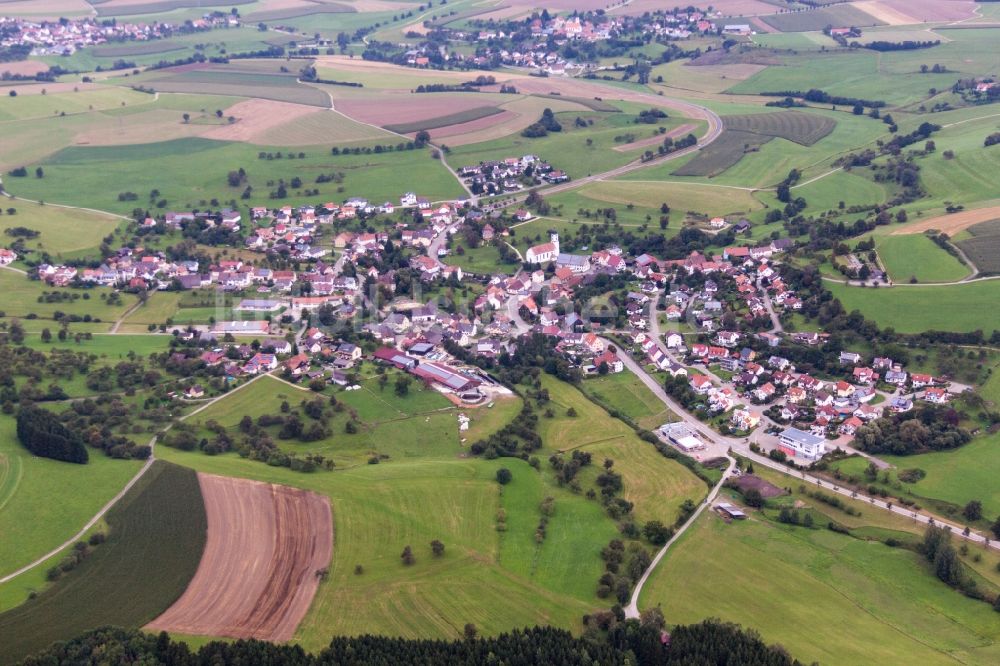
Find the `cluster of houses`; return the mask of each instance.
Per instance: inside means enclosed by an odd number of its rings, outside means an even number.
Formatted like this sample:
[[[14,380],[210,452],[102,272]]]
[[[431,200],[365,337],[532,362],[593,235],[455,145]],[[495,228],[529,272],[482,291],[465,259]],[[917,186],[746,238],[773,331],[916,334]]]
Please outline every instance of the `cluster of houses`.
[[[136,23],[121,21],[101,21],[91,18],[61,19],[57,21],[33,21],[15,17],[0,17],[0,48],[27,45],[31,47],[30,56],[68,56],[83,48],[114,42],[155,40],[168,37],[180,31],[200,31],[220,27],[239,27],[240,19],[232,14],[212,13],[191,21],[190,25],[176,26],[166,22]]]
[[[18,257],[17,253],[12,250],[5,248],[0,248],[0,266],[6,266],[16,261]]]
[[[474,193],[491,195],[518,191],[524,188],[545,183],[553,184],[568,181],[569,177],[564,171],[555,169],[548,163],[533,155],[525,155],[520,157],[511,157],[496,161],[485,161],[475,165],[460,167],[458,174]]]

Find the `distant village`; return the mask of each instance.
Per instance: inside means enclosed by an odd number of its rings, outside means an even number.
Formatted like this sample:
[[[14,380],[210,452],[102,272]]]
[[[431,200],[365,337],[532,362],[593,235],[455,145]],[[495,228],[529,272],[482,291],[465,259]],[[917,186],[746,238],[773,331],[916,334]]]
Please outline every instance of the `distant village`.
[[[146,41],[165,38],[173,35],[225,27],[239,27],[240,21],[239,16],[229,13],[213,12],[202,17],[176,25],[167,22],[137,23],[115,20],[103,20],[91,18],[76,18],[37,22],[15,17],[0,17],[0,48],[8,49],[14,47],[24,50],[23,56],[68,56],[84,48],[119,42]]]

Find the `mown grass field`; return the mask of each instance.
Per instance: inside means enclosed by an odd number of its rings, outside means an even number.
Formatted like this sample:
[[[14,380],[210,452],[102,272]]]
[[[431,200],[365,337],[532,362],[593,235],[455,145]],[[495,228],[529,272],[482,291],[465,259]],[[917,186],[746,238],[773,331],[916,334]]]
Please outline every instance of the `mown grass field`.
[[[936,579],[916,553],[821,530],[784,526],[757,518],[727,525],[718,517],[707,512],[662,561],[639,600],[641,609],[661,604],[669,623],[690,623],[711,615],[756,628],[767,643],[778,642],[800,659],[828,664],[891,663],[948,664],[952,663],[987,664],[997,662],[1000,627],[990,606],[964,597]]]
[[[1000,328],[1000,313],[990,308],[984,308],[984,304],[994,303],[1000,294],[1000,284],[994,281],[986,281],[944,286],[899,286],[888,289],[876,289],[852,287],[828,282],[827,286],[848,312],[856,309],[882,326],[892,327],[899,333],[916,333],[928,330],[963,332],[979,330],[989,333]]]
[[[997,476],[1000,472],[1000,435],[979,436],[970,443],[956,450],[921,454],[913,456],[885,456],[886,460],[901,469],[918,468],[926,471],[926,477],[914,484],[903,484],[904,488],[919,496],[938,499],[963,508],[971,500],[978,500],[983,503],[984,515],[991,521],[1000,515],[1000,488],[996,482]]]
[[[106,330],[112,322],[123,314],[134,301],[134,297],[123,293],[121,305],[109,305],[99,296],[108,290],[95,290],[84,292],[77,290],[52,288],[39,281],[29,280],[26,276],[7,270],[0,270],[0,289],[4,295],[1,308],[7,318],[23,318],[33,314],[40,319],[52,319],[55,312],[60,311],[67,314],[89,315]],[[44,292],[56,292],[79,295],[80,298],[58,302],[38,302]],[[55,332],[56,326],[50,321],[47,325]],[[89,299],[82,298],[83,294],[89,295]]]
[[[443,260],[445,264],[460,266],[464,271],[479,274],[507,273],[512,275],[517,269],[519,264],[501,263],[498,248],[493,245],[481,245],[475,248],[463,248],[463,254],[459,254],[454,250]]]
[[[587,378],[581,385],[581,390],[608,407],[617,411],[643,428],[651,430],[665,423],[677,420],[676,416],[643,384],[639,378],[628,370],[622,372]]]
[[[136,83],[156,91],[180,93],[215,93],[224,95],[243,96],[302,104],[326,108],[330,106],[330,99],[323,91],[297,81],[295,71],[287,75],[268,72],[260,72],[249,69],[241,69],[237,66],[219,65],[213,68],[180,71],[160,70],[157,74],[137,78]]]
[[[0,97],[0,121],[22,120],[36,118],[47,118],[55,116],[75,114],[148,104],[153,101],[153,96],[121,87],[79,83],[78,91],[47,94],[22,94],[12,97],[8,94]]]
[[[40,233],[38,237],[24,240],[28,250],[48,252],[53,258],[76,258],[96,252],[103,238],[114,232],[123,221],[118,218],[94,212],[42,205],[21,201],[4,202],[5,206],[16,209],[16,215],[5,214],[0,220],[0,228],[24,227]],[[17,179],[7,179],[7,187],[16,188]],[[4,239],[8,242],[14,238],[5,234]]]
[[[885,235],[876,240],[876,251],[891,278],[897,282],[905,282],[914,277],[921,282],[949,282],[959,280],[969,274],[969,269],[957,258],[938,246],[929,238],[922,234],[910,234],[906,235]]]
[[[871,205],[883,203],[886,199],[888,194],[885,186],[856,173],[838,171],[808,184],[793,187],[792,192],[795,197],[803,197],[807,202],[807,211],[814,213],[838,209],[841,201],[846,205]],[[777,203],[776,197],[772,200]]]
[[[193,138],[156,143],[109,147],[73,147],[64,149],[41,162],[47,176],[42,179],[24,178],[15,183],[5,183],[15,195],[129,214],[138,202],[118,201],[118,193],[129,191],[137,193],[143,203],[152,189],[158,189],[167,209],[183,210],[207,206],[213,198],[224,203],[235,199],[246,205],[276,205],[269,195],[276,188],[268,181],[302,179],[302,189],[318,189],[317,200],[341,200],[348,196],[365,196],[375,201],[396,200],[404,191],[415,191],[436,200],[459,196],[463,191],[446,169],[425,150],[418,150],[366,155],[330,155],[330,146],[299,147],[293,152],[306,154],[303,159],[287,159],[288,147],[274,147]],[[230,188],[226,179],[228,171],[245,168],[253,191],[250,200],[240,200],[244,186]],[[335,183],[315,184],[317,175],[343,172],[346,195],[336,190],[342,186]],[[258,158],[261,151],[268,153],[283,152],[284,158],[268,160]],[[289,200],[306,200],[301,191],[288,187]]]
[[[10,573],[54,548],[73,535],[112,497],[116,494],[139,469],[140,462],[113,460],[101,454],[91,455],[89,463],[83,466],[32,456],[16,439],[14,417],[4,415],[0,420],[0,530],[5,535],[0,541],[0,575]]]
[[[723,187],[716,187],[707,184],[679,182],[675,179],[671,182],[648,180],[622,180],[600,181],[590,184],[583,190],[588,198],[611,204],[617,204],[616,211],[631,204],[653,215],[653,228],[657,225],[660,214],[661,203],[668,203],[673,213],[671,223],[678,224],[684,212],[693,211],[708,215],[748,214],[763,207],[760,202],[747,190]],[[567,206],[563,211],[564,215],[576,216],[577,210]]]
[[[68,639],[87,630],[107,625],[141,627],[167,608],[183,592],[199,564],[207,533],[207,520],[196,475],[192,470],[158,461],[131,491],[107,514],[108,538],[87,559],[34,599],[17,608],[0,615],[0,659],[11,662],[46,646],[55,640]]]

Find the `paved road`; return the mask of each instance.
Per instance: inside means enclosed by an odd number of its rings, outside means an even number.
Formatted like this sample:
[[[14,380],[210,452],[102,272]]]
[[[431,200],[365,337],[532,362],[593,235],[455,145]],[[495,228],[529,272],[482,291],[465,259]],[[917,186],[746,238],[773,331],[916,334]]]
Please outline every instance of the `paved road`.
[[[804,471],[797,471],[750,450],[750,440],[723,436],[712,431],[667,394],[658,381],[647,373],[644,367],[623,350],[619,355],[625,367],[638,376],[645,385],[694,432],[708,445],[706,454],[712,457],[721,456],[729,457],[729,451],[734,452],[758,465],[774,469],[797,479],[801,482],[821,487],[826,491],[870,503],[872,507],[882,509],[911,519],[916,523],[949,528],[956,536],[1000,550],[1000,541],[972,530],[968,536],[962,536],[964,527],[923,512],[918,512],[890,501],[875,498],[816,477]],[[638,584],[625,614],[631,617],[638,617],[638,598],[641,588]],[[658,555],[639,581],[644,583],[667,549],[680,534],[678,533]],[[704,503],[688,523],[682,528],[681,533],[692,522],[706,505]],[[709,496],[714,499],[718,491],[718,485]],[[603,339],[608,344],[615,344],[612,340]],[[731,473],[732,464],[726,473]]]
[[[727,456],[729,463],[720,480],[711,490],[706,498],[689,518],[674,534],[656,555],[635,586],[629,603],[624,610],[626,618],[639,618],[638,600],[644,586],[648,579],[668,550],[697,519],[704,510],[712,504],[726,481],[732,474],[736,463],[735,459]]]
[[[784,330],[779,318],[774,309],[770,295],[766,289],[762,287],[761,279],[757,279],[757,286],[758,290],[762,295],[762,299],[772,323],[771,333],[783,333]]]

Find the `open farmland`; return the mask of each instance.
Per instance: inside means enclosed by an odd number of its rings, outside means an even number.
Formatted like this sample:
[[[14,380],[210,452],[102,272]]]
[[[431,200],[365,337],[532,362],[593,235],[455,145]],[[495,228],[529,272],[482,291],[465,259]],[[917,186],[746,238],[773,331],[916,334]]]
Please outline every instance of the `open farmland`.
[[[695,176],[712,177],[720,174],[740,161],[746,153],[756,150],[762,145],[772,140],[774,137],[761,134],[726,129],[715,141],[699,150],[694,157],[672,172],[675,176]]]
[[[847,26],[868,27],[886,24],[851,4],[838,4],[826,7],[764,16],[762,20],[772,27],[782,32],[796,32],[819,31],[830,25],[837,26]]]
[[[289,641],[311,602],[319,583],[315,572],[328,566],[332,552],[332,521],[329,501],[325,497],[290,487],[210,475],[198,475],[207,515],[208,534],[204,555],[186,591],[168,610],[147,626],[149,630],[278,641]]]
[[[256,22],[275,21],[324,14],[351,13],[358,11],[348,3],[328,2],[318,3],[308,2],[297,6],[252,12],[247,17],[248,21]]]
[[[946,233],[952,238],[961,232],[967,230],[972,233],[971,229],[981,224],[990,225],[982,227],[982,232],[988,235],[992,235],[994,227],[990,224],[993,220],[1000,219],[1000,206],[971,209],[912,222],[901,227],[892,233],[897,234],[916,234],[932,230]]]
[[[25,604],[0,615],[0,660],[11,663],[58,640],[66,640],[84,631],[107,625],[138,628],[154,618],[178,598],[193,576],[205,545],[206,517],[196,474],[191,470],[159,461],[106,516],[108,531],[106,542],[94,548],[93,553],[49,588]]]
[[[992,274],[1000,273],[1000,218],[989,221],[979,223],[969,228],[968,232],[972,237],[955,243],[973,263],[981,273]]]
[[[376,201],[396,200],[404,190],[418,191],[434,200],[458,196],[462,191],[458,183],[438,160],[432,160],[428,150],[392,151],[379,154],[331,155],[329,145],[297,147],[295,160],[288,157],[288,146],[260,146],[243,143],[192,138],[166,142],[109,147],[73,147],[62,150],[42,162],[46,175],[43,179],[25,178],[6,185],[14,194],[35,199],[115,211],[130,214],[136,202],[118,201],[118,194],[127,190],[136,193],[145,201],[151,189],[158,189],[167,206],[179,209],[206,207],[212,198],[222,202],[240,198],[245,185],[235,188],[228,186],[227,171],[243,167],[247,173],[247,183],[253,187],[252,197],[244,205],[273,205],[271,181],[301,179],[301,187],[319,190],[318,198],[337,200],[345,198],[337,189],[344,186],[347,196],[364,196]],[[318,175],[343,172],[343,183],[315,183]],[[288,187],[288,197],[303,200],[300,190]],[[260,153],[275,155],[280,152],[282,159],[260,159]],[[121,189],[108,190],[108,182],[121,183]],[[399,173],[407,173],[405,182],[399,179]]]
[[[825,530],[785,526],[756,516],[729,524],[707,512],[667,554],[643,591],[640,608],[663,604],[671,622],[686,623],[710,616],[755,627],[767,642],[777,642],[803,660],[834,664],[887,663],[953,664],[957,659],[967,664],[991,664],[997,660],[998,624],[989,605],[962,596],[936,579],[918,553]],[[841,520],[839,513],[828,518],[819,513],[818,520]],[[810,632],[799,630],[808,621]],[[789,476],[778,478],[792,484]],[[899,531],[881,532],[898,536]]]
[[[103,2],[96,2],[92,3],[98,15],[104,17],[111,17],[141,15],[151,15],[186,8],[201,8],[207,4],[202,0],[107,0]],[[229,0],[228,4],[234,6],[250,4],[255,0]]]
[[[478,107],[434,118],[406,123],[384,125],[385,129],[395,133],[406,134],[467,123],[486,118],[503,113],[503,110],[496,107]]]
[[[696,211],[709,215],[747,214],[763,207],[748,190],[723,187],[715,187],[707,184],[632,180],[611,180],[592,183],[586,189],[586,196],[603,202],[624,205],[632,204],[657,212],[662,203],[667,202],[672,209],[678,211]],[[566,212],[575,215],[575,209]]]
[[[754,133],[777,138],[783,138],[807,146],[811,146],[831,133],[837,125],[836,121],[830,117],[794,111],[782,111],[783,112],[724,116],[723,121],[726,128],[735,131]]]
[[[273,61],[241,60],[232,63],[220,64],[188,65],[148,72],[133,78],[134,84],[161,92],[212,94],[253,97],[328,108],[330,104],[329,96],[323,91],[297,81],[298,70],[310,61],[295,61],[289,68]]]
[[[890,277],[897,282],[903,282],[915,278],[920,282],[949,282],[962,279],[969,274],[969,269],[960,260],[937,245],[928,237],[922,234],[884,235],[876,240],[876,250]]]
[[[622,415],[646,430],[653,430],[665,423],[677,420],[676,416],[668,409],[663,404],[634,373],[627,371],[590,378],[581,384],[581,390],[598,401],[609,409],[618,411]]]
[[[833,283],[826,284],[833,295],[839,299],[847,312],[857,309],[868,318],[882,326],[891,327],[899,333],[917,333],[928,330],[963,332],[982,330],[988,335],[995,330],[1000,330],[1000,312],[995,308],[986,308],[983,304],[994,303],[1000,296],[1000,281],[988,280],[941,286],[900,286],[874,289],[854,287]]]
[[[22,201],[3,202],[5,208],[10,207],[16,209],[16,215],[4,215],[0,220],[0,228],[22,227],[38,232],[39,236],[25,241],[25,247],[33,251],[46,252],[55,257],[75,257],[90,252],[96,252],[103,238],[113,232],[122,223],[121,219],[102,213],[52,206],[41,205]],[[4,235],[5,240],[0,245],[10,242],[10,235]]]

